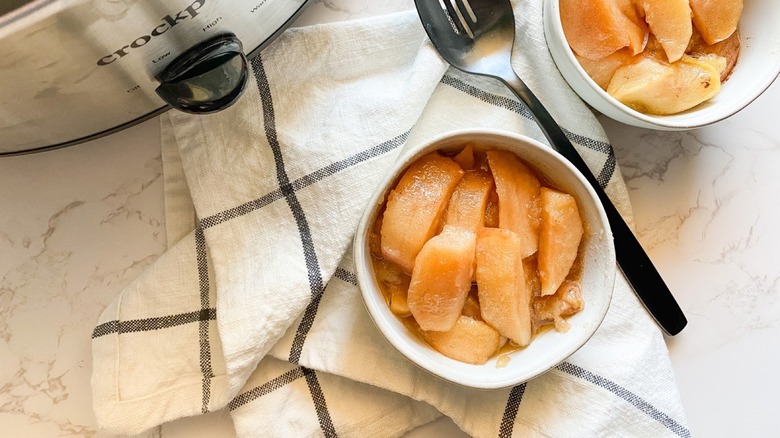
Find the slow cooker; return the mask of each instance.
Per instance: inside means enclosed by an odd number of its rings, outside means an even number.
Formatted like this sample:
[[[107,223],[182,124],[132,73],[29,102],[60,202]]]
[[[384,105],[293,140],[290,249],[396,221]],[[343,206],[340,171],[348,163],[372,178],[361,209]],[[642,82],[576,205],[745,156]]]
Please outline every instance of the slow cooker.
[[[285,29],[304,8],[309,0],[0,0],[0,155],[12,155],[52,149],[85,141],[123,129],[173,108],[193,113],[210,113],[228,107],[241,95],[249,75],[248,61]]]

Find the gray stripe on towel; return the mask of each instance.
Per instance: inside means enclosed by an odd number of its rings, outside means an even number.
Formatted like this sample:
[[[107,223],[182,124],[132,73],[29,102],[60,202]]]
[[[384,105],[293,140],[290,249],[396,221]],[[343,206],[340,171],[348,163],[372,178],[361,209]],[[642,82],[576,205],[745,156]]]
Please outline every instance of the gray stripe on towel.
[[[211,352],[209,336],[210,319],[199,319],[199,327],[200,367],[203,375],[202,392],[202,413],[208,413],[209,411],[211,380],[214,376],[211,361]],[[207,311],[210,307],[208,261],[204,232],[202,228],[195,229],[195,235],[197,262],[197,267],[200,291],[201,311]]]
[[[327,404],[316,374],[316,371],[308,368],[299,366],[280,375],[261,385],[239,394],[232,400],[227,405],[228,410],[233,411],[266,395],[284,387],[302,377],[305,377],[309,391],[311,395],[320,427],[325,437],[338,437],[334,427],[327,408]]]
[[[563,362],[555,368],[605,389],[629,403],[679,436],[685,438],[690,438],[691,435],[689,429],[679,423],[660,410],[656,408],[640,397],[627,389],[610,380],[595,374],[583,368],[568,362]]]
[[[275,118],[270,88],[262,63],[262,59],[259,55],[252,61],[252,65],[261,98],[266,136],[273,153],[277,171],[277,176],[281,188],[296,221],[301,239],[307,268],[312,297],[311,301],[304,312],[303,318],[298,327],[291,349],[289,361],[294,364],[298,363],[306,337],[312,325],[325,288],[323,281],[315,248],[306,216],[287,175],[280,146],[276,134]],[[330,417],[324,397],[315,372],[304,368],[304,372],[315,407],[321,428],[326,437],[333,437],[337,436]]]
[[[317,377],[316,371],[308,368],[303,367],[303,372],[307,382],[315,407],[321,429],[326,437],[331,438],[338,437],[328,411],[326,401]]]
[[[339,267],[336,270],[334,276],[339,279],[350,284],[357,286],[357,279],[355,274],[349,271],[343,269]]]
[[[373,158],[380,156],[397,148],[405,142],[409,134],[409,130],[391,139],[336,162],[330,164],[316,171],[297,179],[290,183],[292,190],[297,191],[316,183],[328,177]],[[212,215],[200,220],[200,225],[204,230],[260,209],[284,197],[282,189],[277,189],[265,195],[240,205]]]
[[[515,421],[524,392],[526,387],[526,383],[522,383],[522,384],[514,386],[510,392],[502,419],[499,431],[499,438],[508,438],[512,437],[513,429]]]
[[[121,334],[127,333],[153,331],[187,324],[204,320],[216,320],[216,308],[207,308],[209,309],[160,317],[152,317],[143,319],[125,320],[127,321],[114,320],[103,323],[95,327],[92,336],[93,339],[115,333]]]
[[[241,393],[228,403],[227,407],[230,411],[234,410],[263,396],[283,387],[292,382],[304,376],[303,367],[297,367],[267,382],[248,391]]]
[[[275,122],[275,114],[269,85],[262,62],[261,57],[257,57],[251,62],[261,98],[265,132],[269,144],[273,153],[280,187],[291,210],[298,229],[302,244],[312,298],[306,309],[293,341],[289,358],[290,363],[298,364],[306,336],[313,323],[320,300],[325,288],[309,225],[304,211],[289,180],[286,170],[280,145],[278,141]]]

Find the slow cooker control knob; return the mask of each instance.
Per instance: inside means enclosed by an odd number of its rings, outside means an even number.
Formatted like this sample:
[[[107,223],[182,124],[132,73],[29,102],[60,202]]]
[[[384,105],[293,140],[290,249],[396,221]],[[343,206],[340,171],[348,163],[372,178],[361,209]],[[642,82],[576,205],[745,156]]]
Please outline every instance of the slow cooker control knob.
[[[173,107],[185,112],[200,114],[216,112],[232,105],[242,94],[248,79],[248,62],[239,39],[234,34],[222,34],[194,46],[177,57],[160,73],[155,77],[161,84],[155,91],[163,100]]]

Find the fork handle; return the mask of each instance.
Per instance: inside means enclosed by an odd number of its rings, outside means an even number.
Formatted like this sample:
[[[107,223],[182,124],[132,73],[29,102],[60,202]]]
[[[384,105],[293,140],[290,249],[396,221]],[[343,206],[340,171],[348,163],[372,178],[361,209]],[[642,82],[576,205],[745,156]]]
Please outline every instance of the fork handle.
[[[553,148],[571,162],[584,176],[591,185],[603,204],[613,234],[617,263],[640,300],[665,333],[672,336],[680,332],[687,324],[686,317],[667,286],[641,245],[599,183],[563,131],[546,109],[520,78],[514,73],[506,77],[500,78],[529,109]]]

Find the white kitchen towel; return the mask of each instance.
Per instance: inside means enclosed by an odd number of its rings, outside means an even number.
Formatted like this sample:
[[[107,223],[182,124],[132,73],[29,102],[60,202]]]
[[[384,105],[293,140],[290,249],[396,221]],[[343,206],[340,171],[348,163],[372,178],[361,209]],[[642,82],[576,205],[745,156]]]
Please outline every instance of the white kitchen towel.
[[[215,115],[195,116],[171,112],[161,118],[169,250],[103,312],[93,334],[93,389],[95,414],[101,429],[129,435],[176,418],[228,408],[240,436],[395,436],[444,414],[473,436],[690,436],[663,337],[619,274],[610,310],[602,326],[583,348],[553,370],[529,382],[499,391],[470,390],[435,378],[411,364],[386,342],[368,317],[356,285],[350,243],[359,217],[378,181],[398,155],[439,133],[461,128],[486,127],[522,133],[546,142],[524,106],[497,82],[448,69],[429,44],[414,11],[369,19],[289,30],[252,62],[251,81],[239,103]],[[516,0],[518,46],[513,59],[514,67],[561,124],[621,211],[630,218],[628,199],[612,150],[597,120],[560,77],[543,42],[542,0]]]

